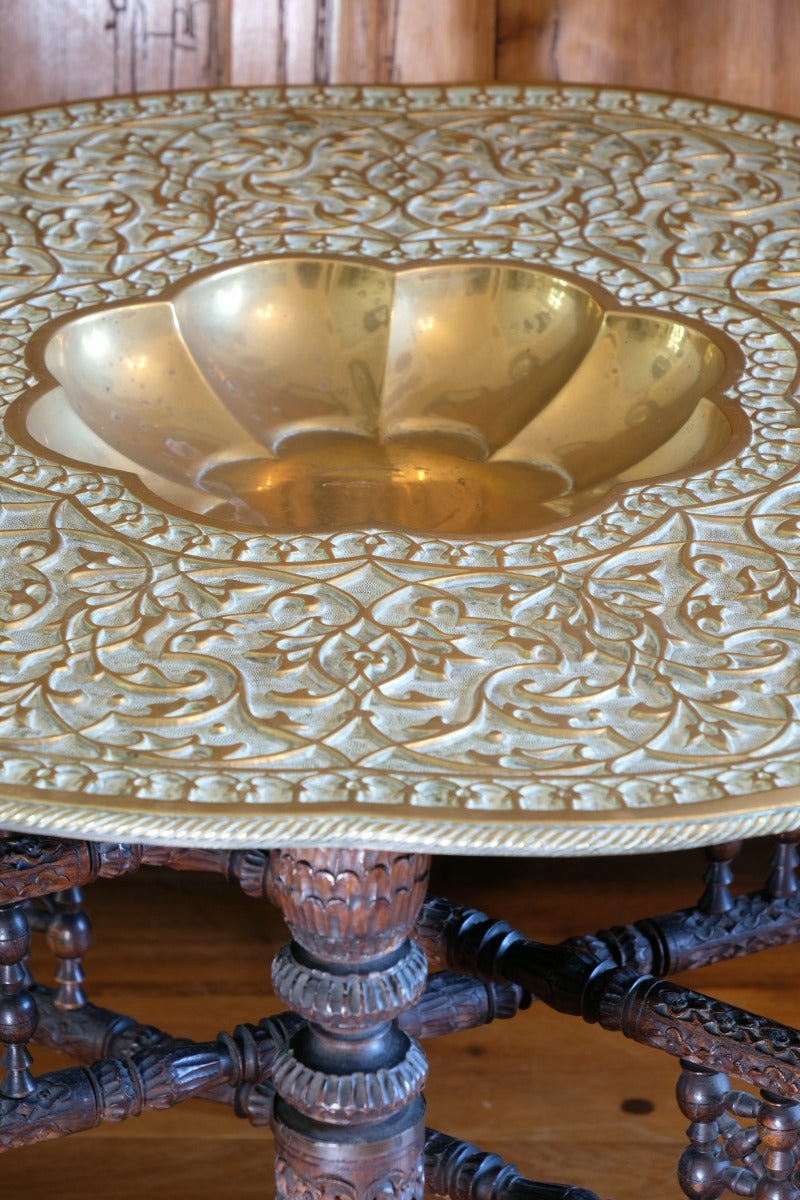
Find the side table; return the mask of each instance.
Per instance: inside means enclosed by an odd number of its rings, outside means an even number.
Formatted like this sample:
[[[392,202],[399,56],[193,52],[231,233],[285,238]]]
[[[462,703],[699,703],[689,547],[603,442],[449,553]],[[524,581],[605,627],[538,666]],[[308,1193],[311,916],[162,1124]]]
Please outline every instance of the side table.
[[[494,1156],[424,1126],[425,1059],[416,1039],[512,1013],[534,999],[680,1058],[679,1102],[691,1125],[679,1177],[687,1196],[797,1197],[798,1032],[667,981],[674,971],[796,939],[798,547],[795,258],[800,125],[788,119],[694,99],[608,89],[500,87],[261,89],[116,98],[16,114],[0,119],[0,390],[6,410],[0,467],[3,603],[0,649],[0,961],[2,965],[0,1143],[10,1148],[205,1095],[274,1130],[279,1196],[421,1197],[423,1187],[458,1200],[592,1200],[582,1187],[525,1180]],[[196,1045],[87,1003],[81,985],[88,931],[79,888],[150,865],[215,872],[282,909],[292,937],[272,968],[287,1014]],[[711,845],[706,890],[696,907],[552,945],[532,940],[502,920],[425,895],[430,853],[584,855]],[[729,870],[740,840],[775,834],[774,868],[762,891],[733,896]],[[25,970],[30,925],[45,931],[59,963],[55,990],[32,983]],[[27,1044],[37,1039],[71,1050],[84,1065],[36,1077]]]

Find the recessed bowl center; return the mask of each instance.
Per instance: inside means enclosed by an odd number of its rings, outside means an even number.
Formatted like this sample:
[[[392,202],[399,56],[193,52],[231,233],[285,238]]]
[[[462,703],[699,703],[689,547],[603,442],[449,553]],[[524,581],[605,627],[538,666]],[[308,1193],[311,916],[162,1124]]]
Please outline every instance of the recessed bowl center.
[[[529,463],[474,461],[425,444],[381,443],[336,434],[306,437],[281,458],[232,462],[212,469],[205,478],[208,485],[231,496],[226,515],[235,522],[239,516],[245,522],[257,513],[269,529],[304,530],[372,526],[471,533],[535,526],[548,519],[542,503],[562,491],[563,481],[557,473]]]
[[[24,408],[24,435],[57,456],[129,474],[129,483],[169,508],[187,509],[223,526],[292,532],[374,527],[469,535],[527,531],[578,514],[618,483],[690,472],[720,453],[732,435],[726,415],[707,395],[722,375],[726,357],[705,333],[664,316],[605,310],[584,288],[543,271],[504,264],[436,264],[399,270],[336,259],[280,258],[232,265],[184,284],[171,298],[110,306],[60,324],[46,344],[45,362],[58,384],[43,390]]]

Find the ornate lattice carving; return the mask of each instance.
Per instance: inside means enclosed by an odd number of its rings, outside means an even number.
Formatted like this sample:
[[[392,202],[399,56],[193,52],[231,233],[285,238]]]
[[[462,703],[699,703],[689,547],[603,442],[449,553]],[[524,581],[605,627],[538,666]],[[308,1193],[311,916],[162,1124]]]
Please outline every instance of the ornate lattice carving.
[[[21,834],[12,834],[5,837],[0,844],[0,903],[7,904],[62,891],[93,879],[99,870],[99,863],[92,843],[81,841],[64,841]]]
[[[599,1020],[605,1028],[618,1030],[637,1041],[729,1074],[788,1099],[800,1097],[800,1031],[722,1002],[668,981],[637,976],[628,969],[607,972],[597,980],[595,993],[587,1005],[587,1015]]]
[[[37,1078],[34,1086],[23,1098],[0,1097],[0,1152],[94,1128],[101,1120],[96,1084],[87,1068],[67,1068],[56,1073]]]

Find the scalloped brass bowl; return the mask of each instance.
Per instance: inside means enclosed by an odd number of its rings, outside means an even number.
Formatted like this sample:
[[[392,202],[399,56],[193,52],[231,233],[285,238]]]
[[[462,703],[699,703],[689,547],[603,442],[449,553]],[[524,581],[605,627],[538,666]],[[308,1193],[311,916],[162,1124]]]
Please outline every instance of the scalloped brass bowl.
[[[25,413],[26,434],[52,455],[122,472],[165,505],[198,513],[221,525],[295,532],[367,526],[466,535],[528,530],[580,513],[616,484],[687,472],[717,455],[731,436],[729,421],[707,394],[723,373],[725,355],[703,332],[669,318],[603,309],[584,288],[543,271],[505,264],[438,264],[398,270],[340,259],[303,257],[251,261],[195,278],[167,298],[112,306],[62,323],[46,345],[45,362],[58,384],[39,393]]]

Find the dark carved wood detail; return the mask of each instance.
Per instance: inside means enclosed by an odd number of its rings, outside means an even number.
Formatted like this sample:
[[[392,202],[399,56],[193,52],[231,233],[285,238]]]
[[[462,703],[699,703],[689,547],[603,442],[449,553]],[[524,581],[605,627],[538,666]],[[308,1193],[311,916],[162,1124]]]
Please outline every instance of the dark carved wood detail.
[[[70,842],[22,834],[7,836],[0,844],[0,905],[32,899],[90,881],[97,877],[100,865],[94,845],[88,842]]]
[[[505,1164],[499,1156],[481,1151],[475,1146],[428,1128],[425,1140],[425,1176],[427,1189],[437,1195],[449,1197],[453,1200],[598,1200],[596,1194],[577,1186],[535,1181],[522,1177],[513,1165]]]
[[[713,1200],[728,1189],[740,1195],[753,1195],[757,1178],[764,1173],[757,1151],[758,1135],[754,1129],[747,1138],[739,1136],[738,1143],[733,1139],[742,1132],[737,1122],[726,1116],[731,1097],[727,1078],[724,1074],[686,1062],[676,1091],[680,1110],[690,1121],[687,1133],[691,1144],[680,1157],[678,1176],[683,1193],[695,1200]],[[757,1098],[747,1095],[753,1106],[748,1115],[755,1117],[758,1106]],[[736,1166],[736,1158],[758,1167],[757,1173],[746,1166]]]
[[[196,1043],[171,1037],[155,1028],[141,1025],[89,1004],[78,1010],[59,1010],[46,989],[36,988],[41,1020],[37,1037],[46,1044],[69,1049],[81,1058],[91,1059],[98,1044],[123,1057],[105,1057],[86,1068],[69,1068],[37,1078],[26,1096],[0,1098],[0,1149],[8,1149],[94,1127],[103,1121],[120,1121],[148,1109],[166,1109],[194,1095],[231,1104],[241,1116],[255,1116],[257,1124],[267,1122],[274,1094],[268,1085],[277,1054],[303,1023],[293,1014],[264,1020],[259,1026],[239,1025],[232,1035],[222,1033],[214,1042]]]
[[[187,1044],[152,1026],[142,1025],[129,1017],[88,1003],[81,1010],[66,1012],[55,1007],[52,989],[36,984],[33,989],[39,1013],[39,1022],[34,1041],[65,1053],[90,1065],[99,1058],[126,1058],[147,1050],[154,1051]],[[241,1062],[240,1074],[205,1084],[196,1094],[200,1098],[232,1107],[237,1116],[250,1120],[254,1125],[267,1126],[271,1120],[274,1092],[271,1082],[275,1055],[305,1024],[302,1018],[291,1012],[262,1020],[256,1025],[239,1025],[231,1038],[222,1032],[218,1037],[231,1062]]]
[[[311,1026],[277,1054],[273,1070],[273,1084],[277,1092],[290,1103],[294,1110],[316,1121],[348,1127],[373,1124],[405,1110],[421,1092],[427,1076],[427,1063],[421,1048],[404,1034],[392,1038],[375,1035],[369,1058],[352,1052],[346,1057],[362,1059],[349,1071],[345,1060],[336,1063],[333,1071],[323,1059],[324,1050],[331,1050],[331,1058],[340,1047],[324,1046],[322,1036]],[[374,1053],[380,1040],[380,1058]]]
[[[426,903],[415,932],[431,961],[474,976],[483,981],[517,985],[559,1011],[575,1015],[582,1015],[582,995],[595,974],[608,968],[610,963],[568,941],[560,945],[548,945],[530,941],[504,921],[494,919],[476,910],[467,909],[436,897]]]
[[[60,1051],[80,1061],[90,1064],[100,1058],[124,1058],[146,1049],[152,1050],[174,1041],[169,1035],[154,1027],[139,1024],[132,1018],[87,1002],[78,1009],[65,1009],[57,1004],[55,990],[40,984],[34,984],[31,990],[36,1002],[39,1018],[33,1041],[39,1044]]]
[[[371,1023],[393,1019],[417,1000],[426,985],[427,967],[424,952],[412,942],[402,955],[379,970],[356,972],[334,976],[297,956],[295,944],[285,945],[274,958],[272,969],[272,981],[276,994],[291,1008],[302,1011],[306,1019],[336,1030],[358,1030]]]
[[[638,976],[628,969],[617,969],[596,980],[585,1000],[585,1015],[588,1020],[597,1019],[604,1028],[621,1031],[625,1036],[668,1053],[737,1077],[789,1100],[800,1096],[800,1031],[724,1003],[668,981]]]
[[[780,835],[771,873],[764,890],[737,896],[731,895],[731,864],[740,843],[726,844],[709,850],[710,864],[705,876],[706,889],[698,906],[644,919],[632,924],[565,941],[561,948],[620,966],[631,966],[640,974],[668,975],[800,940],[800,893],[796,877],[798,833]],[[491,963],[508,948],[505,943],[522,938],[505,923],[435,897],[426,902],[417,925],[416,936],[425,949],[432,969],[447,966],[485,978],[498,979]]]
[[[398,1017],[400,1027],[413,1036],[422,1039],[434,1037],[486,1024],[496,1019],[508,1019],[530,1004],[530,995],[515,985],[489,984],[445,970],[429,977],[425,992],[418,1002]]]
[[[730,886],[734,880],[731,864],[741,851],[742,844],[739,840],[709,847],[706,851],[708,865],[703,877],[706,886],[697,906],[704,912],[710,914],[723,914],[731,908],[733,902],[730,891]]]
[[[800,1200],[800,1032],[652,976],[800,938],[797,833],[780,835],[765,890],[738,897],[732,891],[735,844],[711,848],[701,901],[694,907],[550,946],[530,940],[506,923],[440,899],[423,902],[428,860],[416,855],[337,850],[213,851],[77,842],[9,835],[0,846],[0,1039],[6,1046],[0,1095],[0,1148],[10,1148],[170,1105],[197,1094],[229,1105],[256,1124],[274,1123],[280,1195],[373,1200],[376,1194],[420,1200],[424,1059],[409,1035],[427,1037],[515,1012],[534,995],[559,1011],[577,1015],[685,1060],[678,1101],[691,1123],[680,1183],[693,1200],[715,1200],[726,1191],[760,1200]],[[253,896],[268,896],[282,907],[296,941],[277,958],[275,988],[297,1011],[198,1044],[183,1040],[85,1002],[81,962],[90,934],[77,889],[93,879],[124,874],[145,865],[218,872]],[[429,1186],[466,1200],[597,1200],[581,1188],[523,1180],[515,1170],[463,1143],[431,1133],[428,1146]],[[58,960],[55,989],[27,986],[28,917],[45,932]],[[90,1065],[33,1078],[27,1042],[32,1039],[67,1050]],[[449,969],[425,982],[425,964],[409,938],[413,923],[431,964]],[[728,1089],[727,1072],[761,1089],[761,1098]]]
[[[103,1121],[120,1121],[146,1110],[167,1108],[195,1093],[220,1074],[219,1054],[209,1053],[205,1046],[185,1044],[169,1052],[145,1052],[126,1060],[103,1059],[90,1067],[70,1068],[39,1077],[30,1093],[20,1099],[0,1098],[0,1149],[6,1150],[95,1127]]]
[[[34,1040],[53,1049],[61,1049],[83,1062],[91,1063],[99,1058],[135,1058],[139,1055],[185,1048],[192,1043],[113,1011],[88,1003],[78,1011],[65,1011],[56,1007],[53,990],[37,984],[32,988],[40,1016]],[[224,1078],[235,1083],[265,1084],[271,1080],[275,1054],[305,1025],[304,1019],[290,1012],[263,1019],[257,1024],[239,1024],[232,1035],[220,1033],[215,1043],[205,1043],[205,1049],[216,1045]]]
[[[91,924],[82,907],[82,895],[80,887],[73,887],[52,894],[53,912],[47,924],[47,941],[56,958],[55,976],[57,987],[54,999],[56,1006],[65,1009],[77,1009],[87,1002],[83,987],[83,957],[89,948],[91,940]]]
[[[295,940],[309,953],[328,963],[372,962],[394,952],[408,939],[425,898],[429,869],[429,857],[420,855],[338,849],[272,850],[267,896],[281,910]]]
[[[101,1118],[96,1085],[86,1067],[71,1067],[55,1073],[39,1077],[31,1091],[25,1097],[13,1098],[0,1095],[0,1152],[46,1140],[65,1136],[92,1128],[100,1123]]]
[[[551,947],[528,940],[504,924],[479,913],[435,900],[426,905],[427,937],[432,935],[431,913],[436,914],[435,954],[444,958],[452,969],[470,972],[503,983],[514,982],[559,1011],[584,1017],[665,1052],[726,1071],[788,1099],[800,1093],[800,1032],[671,983],[640,975],[632,968],[620,967],[569,943]]]
[[[39,1018],[33,1041],[89,1064],[102,1057],[123,1057],[173,1040],[170,1035],[152,1026],[140,1024],[130,1017],[88,1002],[78,1010],[64,1010],[55,1004],[54,989],[35,983],[31,989],[36,1002]],[[512,1017],[528,1003],[529,997],[517,986],[486,985],[455,973],[442,972],[429,978],[425,992],[418,1001],[398,1017],[399,1027],[415,1038],[426,1039]],[[285,1044],[306,1023],[300,1016],[290,1012],[262,1020],[257,1028],[266,1029],[277,1045]],[[250,1077],[250,1082],[267,1083],[271,1078],[271,1061],[265,1074]]]
[[[408,938],[424,899],[429,863],[426,857],[394,852],[304,849],[272,851],[268,892],[270,899],[280,907],[295,940],[276,960],[272,978],[278,994],[310,1022],[276,1057],[272,1079],[279,1097],[274,1119],[278,1196],[286,1198],[341,1196],[371,1200],[377,1195],[422,1200],[423,1182],[421,1166],[424,1108],[420,1095],[427,1067],[420,1047],[400,1027],[396,1017],[419,998],[427,978],[424,958]],[[384,992],[388,980],[393,998]]]
[[[794,1200],[800,1195],[800,1172],[797,1168],[798,1150],[800,1143],[800,1104],[794,1103],[763,1090],[762,1099],[757,1118],[757,1127],[765,1178],[770,1181],[762,1191],[769,1195],[789,1197]],[[757,1183],[754,1194],[758,1195],[759,1187]]]
[[[186,1044],[153,1026],[143,1025],[131,1018],[88,1002],[78,1010],[64,1010],[55,1005],[55,990],[36,984],[32,990],[40,1014],[34,1041],[88,1064],[102,1058],[126,1058],[144,1051],[156,1051]],[[399,1017],[399,1025],[414,1037],[425,1038],[482,1024],[494,1018],[511,1017],[517,1010],[523,994],[517,987],[498,988],[444,972],[430,979],[424,997]],[[262,1020],[257,1026],[241,1026],[235,1033],[241,1045],[255,1046],[255,1059],[251,1051],[240,1081],[235,1084],[223,1081],[205,1085],[196,1095],[234,1108],[235,1113],[257,1125],[269,1125],[274,1092],[272,1084],[275,1053],[306,1025],[302,1017],[290,1012]]]
[[[415,927],[415,937],[426,953],[431,969],[447,968],[471,974],[481,979],[496,979],[495,964],[510,941],[524,940],[524,936],[504,921],[491,919],[486,914],[453,903],[442,897],[432,897],[425,902]]]
[[[772,859],[772,869],[765,888],[766,895],[774,899],[788,899],[798,892],[797,868],[800,863],[797,846],[800,841],[800,830],[778,835]]]
[[[425,1185],[423,1155],[424,1127],[424,1107],[419,1100],[411,1109],[411,1119],[400,1126],[385,1123],[378,1127],[377,1134],[355,1144],[343,1138],[337,1139],[325,1128],[295,1129],[280,1103],[276,1106],[278,1117],[275,1129],[276,1175],[276,1194],[279,1200],[422,1200]]]
[[[733,898],[730,908],[720,914],[707,913],[699,908],[682,910],[603,931],[593,936],[571,939],[570,944],[622,965],[630,965],[641,973],[674,974],[730,958],[743,956],[800,939],[800,896],[773,897],[756,893]]]
[[[20,904],[11,904],[0,907],[0,1040],[6,1047],[0,1066],[5,1070],[0,1085],[0,1094],[13,1100],[26,1097],[33,1091],[34,1082],[29,1069],[32,1061],[27,1045],[36,1030],[37,1014],[35,1002],[27,986],[28,978],[25,962],[30,949],[30,932],[24,907]]]
[[[668,974],[800,939],[800,897],[795,873],[799,833],[780,834],[772,873],[763,891],[736,897],[730,896],[731,864],[738,843],[712,848],[706,891],[698,906],[603,931],[592,937],[572,939],[568,944],[621,965],[633,965],[641,973]],[[266,895],[269,855],[259,850],[225,851],[79,842],[10,834],[0,845],[0,904],[35,897],[134,871],[144,865],[167,866],[174,869],[213,871],[240,885],[250,897]],[[435,947],[441,916],[432,900],[423,913],[418,932],[434,969],[447,964]],[[504,922],[496,922],[498,937]]]
[[[137,871],[142,866],[158,866],[181,870],[214,872],[241,886],[245,893],[255,898],[263,898],[265,894],[269,860],[266,853],[258,850],[222,851],[199,848],[154,847],[137,845],[63,840],[22,834],[6,836],[0,843],[0,905],[39,897],[83,886],[100,878],[112,878]]]
[[[800,1104],[763,1090],[759,1096],[731,1089],[725,1074],[684,1061],[677,1092],[680,1110],[691,1121],[687,1132],[690,1144],[681,1157],[679,1168],[679,1181],[684,1194],[694,1200],[715,1200],[724,1193],[755,1197],[759,1200],[796,1200],[800,1193],[800,1172],[798,1168],[798,1145],[800,1141]],[[753,1123],[742,1127],[741,1117]]]

